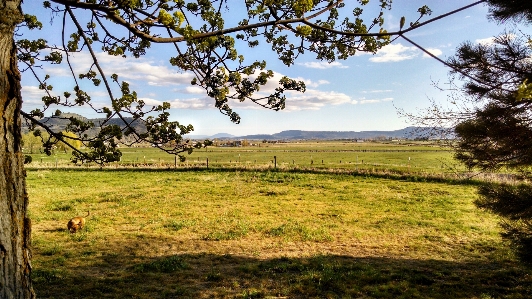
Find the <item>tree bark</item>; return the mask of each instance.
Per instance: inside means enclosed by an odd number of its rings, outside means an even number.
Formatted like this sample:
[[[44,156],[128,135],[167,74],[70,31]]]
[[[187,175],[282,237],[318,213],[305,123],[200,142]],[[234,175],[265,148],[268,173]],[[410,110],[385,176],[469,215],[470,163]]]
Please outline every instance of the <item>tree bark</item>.
[[[20,74],[17,67],[16,50],[14,40],[14,27],[23,20],[21,8],[21,0],[0,0],[0,298],[35,298],[31,282],[31,266],[30,262],[31,252],[31,223],[27,215],[28,199],[25,182],[24,159],[22,152],[22,144],[20,112],[22,103],[21,93]]]

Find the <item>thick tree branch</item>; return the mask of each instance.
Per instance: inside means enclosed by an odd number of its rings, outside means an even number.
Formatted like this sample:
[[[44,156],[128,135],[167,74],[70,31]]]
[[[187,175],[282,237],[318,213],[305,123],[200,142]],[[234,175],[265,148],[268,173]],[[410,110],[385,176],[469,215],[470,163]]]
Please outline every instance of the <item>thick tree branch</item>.
[[[379,37],[397,35],[403,34],[419,28],[423,26],[446,17],[482,3],[486,2],[486,0],[482,0],[460,8],[400,31],[383,33],[362,33],[341,31],[320,26],[308,20],[315,17],[318,14],[314,14],[308,17],[296,18],[281,20],[275,20],[257,23],[204,33],[196,34],[188,38],[182,37],[173,37],[169,38],[159,37],[144,33],[133,26],[115,13],[118,8],[111,8],[97,4],[93,4],[85,2],[79,2],[71,0],[52,0],[53,2],[67,6],[77,7],[82,8],[100,11],[105,13],[108,18],[127,29],[136,36],[149,41],[159,43],[165,43],[182,42],[188,40],[194,40],[236,32],[265,27],[271,26],[292,24],[295,23],[303,23],[315,29],[350,37]],[[334,5],[330,5],[318,13],[319,14],[334,7]]]
[[[393,32],[381,33],[361,33],[341,31],[328,28],[317,25],[311,22],[307,18],[303,18],[302,24],[303,23],[315,29],[325,31],[325,32],[337,34],[345,36],[358,37],[364,37],[362,36],[371,37],[379,37],[386,36],[401,35],[419,28],[428,24],[446,17],[482,3],[486,2],[488,0],[482,0],[471,4],[452,11],[428,20],[403,30]]]

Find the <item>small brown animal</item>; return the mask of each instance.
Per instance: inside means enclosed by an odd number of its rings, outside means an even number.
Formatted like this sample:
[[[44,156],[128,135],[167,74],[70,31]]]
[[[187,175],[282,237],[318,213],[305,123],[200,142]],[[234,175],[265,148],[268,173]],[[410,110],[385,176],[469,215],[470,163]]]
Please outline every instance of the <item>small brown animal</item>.
[[[84,219],[89,216],[90,216],[90,211],[88,211],[87,215],[84,217],[79,216],[71,219],[70,220],[67,225],[68,229],[69,229],[70,233],[75,233],[79,230],[83,229],[83,228],[85,225],[86,220]]]

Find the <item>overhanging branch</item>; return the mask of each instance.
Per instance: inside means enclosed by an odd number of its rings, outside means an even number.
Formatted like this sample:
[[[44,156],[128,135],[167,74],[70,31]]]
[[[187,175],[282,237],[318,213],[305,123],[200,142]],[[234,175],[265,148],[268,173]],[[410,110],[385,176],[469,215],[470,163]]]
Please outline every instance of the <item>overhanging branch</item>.
[[[190,37],[169,37],[167,38],[154,36],[143,32],[139,30],[115,13],[118,8],[110,8],[106,6],[84,2],[80,2],[71,0],[51,0],[54,2],[62,5],[100,11],[106,14],[109,19],[129,30],[134,35],[146,40],[157,43],[170,43],[201,39],[216,36],[242,31],[264,27],[297,23],[302,23],[316,29],[331,33],[352,37],[380,37],[396,35],[400,35],[414,30],[433,22],[487,1],[488,0],[481,0],[449,12],[415,25],[404,30],[394,32],[380,33],[365,33],[349,32],[323,27],[309,21],[309,19],[314,18],[316,14],[306,17],[281,20],[275,20],[257,23],[204,33],[196,34]],[[330,5],[323,9],[319,14],[331,9],[335,5]]]
[[[68,146],[70,148],[81,155],[88,159],[90,159],[90,157],[84,152],[76,148],[67,141],[64,139],[63,134],[57,133],[50,129],[50,127],[36,119],[32,116],[24,111],[20,111],[21,115],[26,119],[30,121],[34,124],[37,125],[45,130],[51,136],[62,142]],[[80,140],[81,142],[81,139],[73,138],[68,138],[71,139],[76,140]],[[98,163],[97,161],[94,162]]]
[[[419,28],[428,24],[446,17],[464,10],[487,1],[488,0],[482,0],[471,4],[452,11],[439,16],[433,18],[408,28],[407,29],[394,32],[380,33],[364,33],[348,32],[337,30],[332,29],[320,26],[308,21],[308,18],[304,18],[302,22],[303,23],[315,29],[324,31],[330,33],[347,36],[354,37],[379,37],[397,35],[401,35]]]

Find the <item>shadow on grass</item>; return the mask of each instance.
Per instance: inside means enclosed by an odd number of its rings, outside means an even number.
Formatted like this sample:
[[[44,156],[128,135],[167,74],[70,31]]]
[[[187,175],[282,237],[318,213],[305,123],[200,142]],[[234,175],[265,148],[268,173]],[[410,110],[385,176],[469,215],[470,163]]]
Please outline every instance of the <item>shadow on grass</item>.
[[[56,259],[75,259],[76,267],[67,262],[50,269],[33,268],[34,287],[39,298],[277,298],[490,298],[530,298],[532,294],[532,280],[529,269],[511,262],[488,260],[476,262],[455,262],[436,260],[424,260],[375,257],[354,257],[335,255],[322,255],[300,258],[285,257],[269,259],[202,253],[169,255],[157,258],[149,258],[136,254],[123,254],[139,244],[116,245],[116,253],[101,254],[93,250],[80,250],[79,255],[57,256]]]
[[[485,181],[471,177],[465,175],[461,176],[455,173],[449,174],[414,173],[401,171],[375,171],[364,169],[355,170],[351,169],[319,168],[306,167],[288,168],[275,168],[271,166],[269,167],[212,167],[208,168],[202,167],[187,167],[175,168],[169,167],[157,168],[152,167],[96,168],[75,167],[69,168],[34,168],[28,167],[27,169],[33,171],[45,170],[52,171],[76,171],[83,172],[92,171],[97,172],[101,171],[112,172],[191,172],[196,173],[207,172],[216,172],[227,173],[244,172],[279,173],[323,174],[346,175],[360,177],[369,177],[414,182],[421,182],[444,183],[454,185],[471,185],[476,186],[485,184]]]
[[[63,228],[63,226],[57,226],[52,228],[46,229],[41,230],[46,233],[61,233],[65,232],[68,229],[66,224]]]

